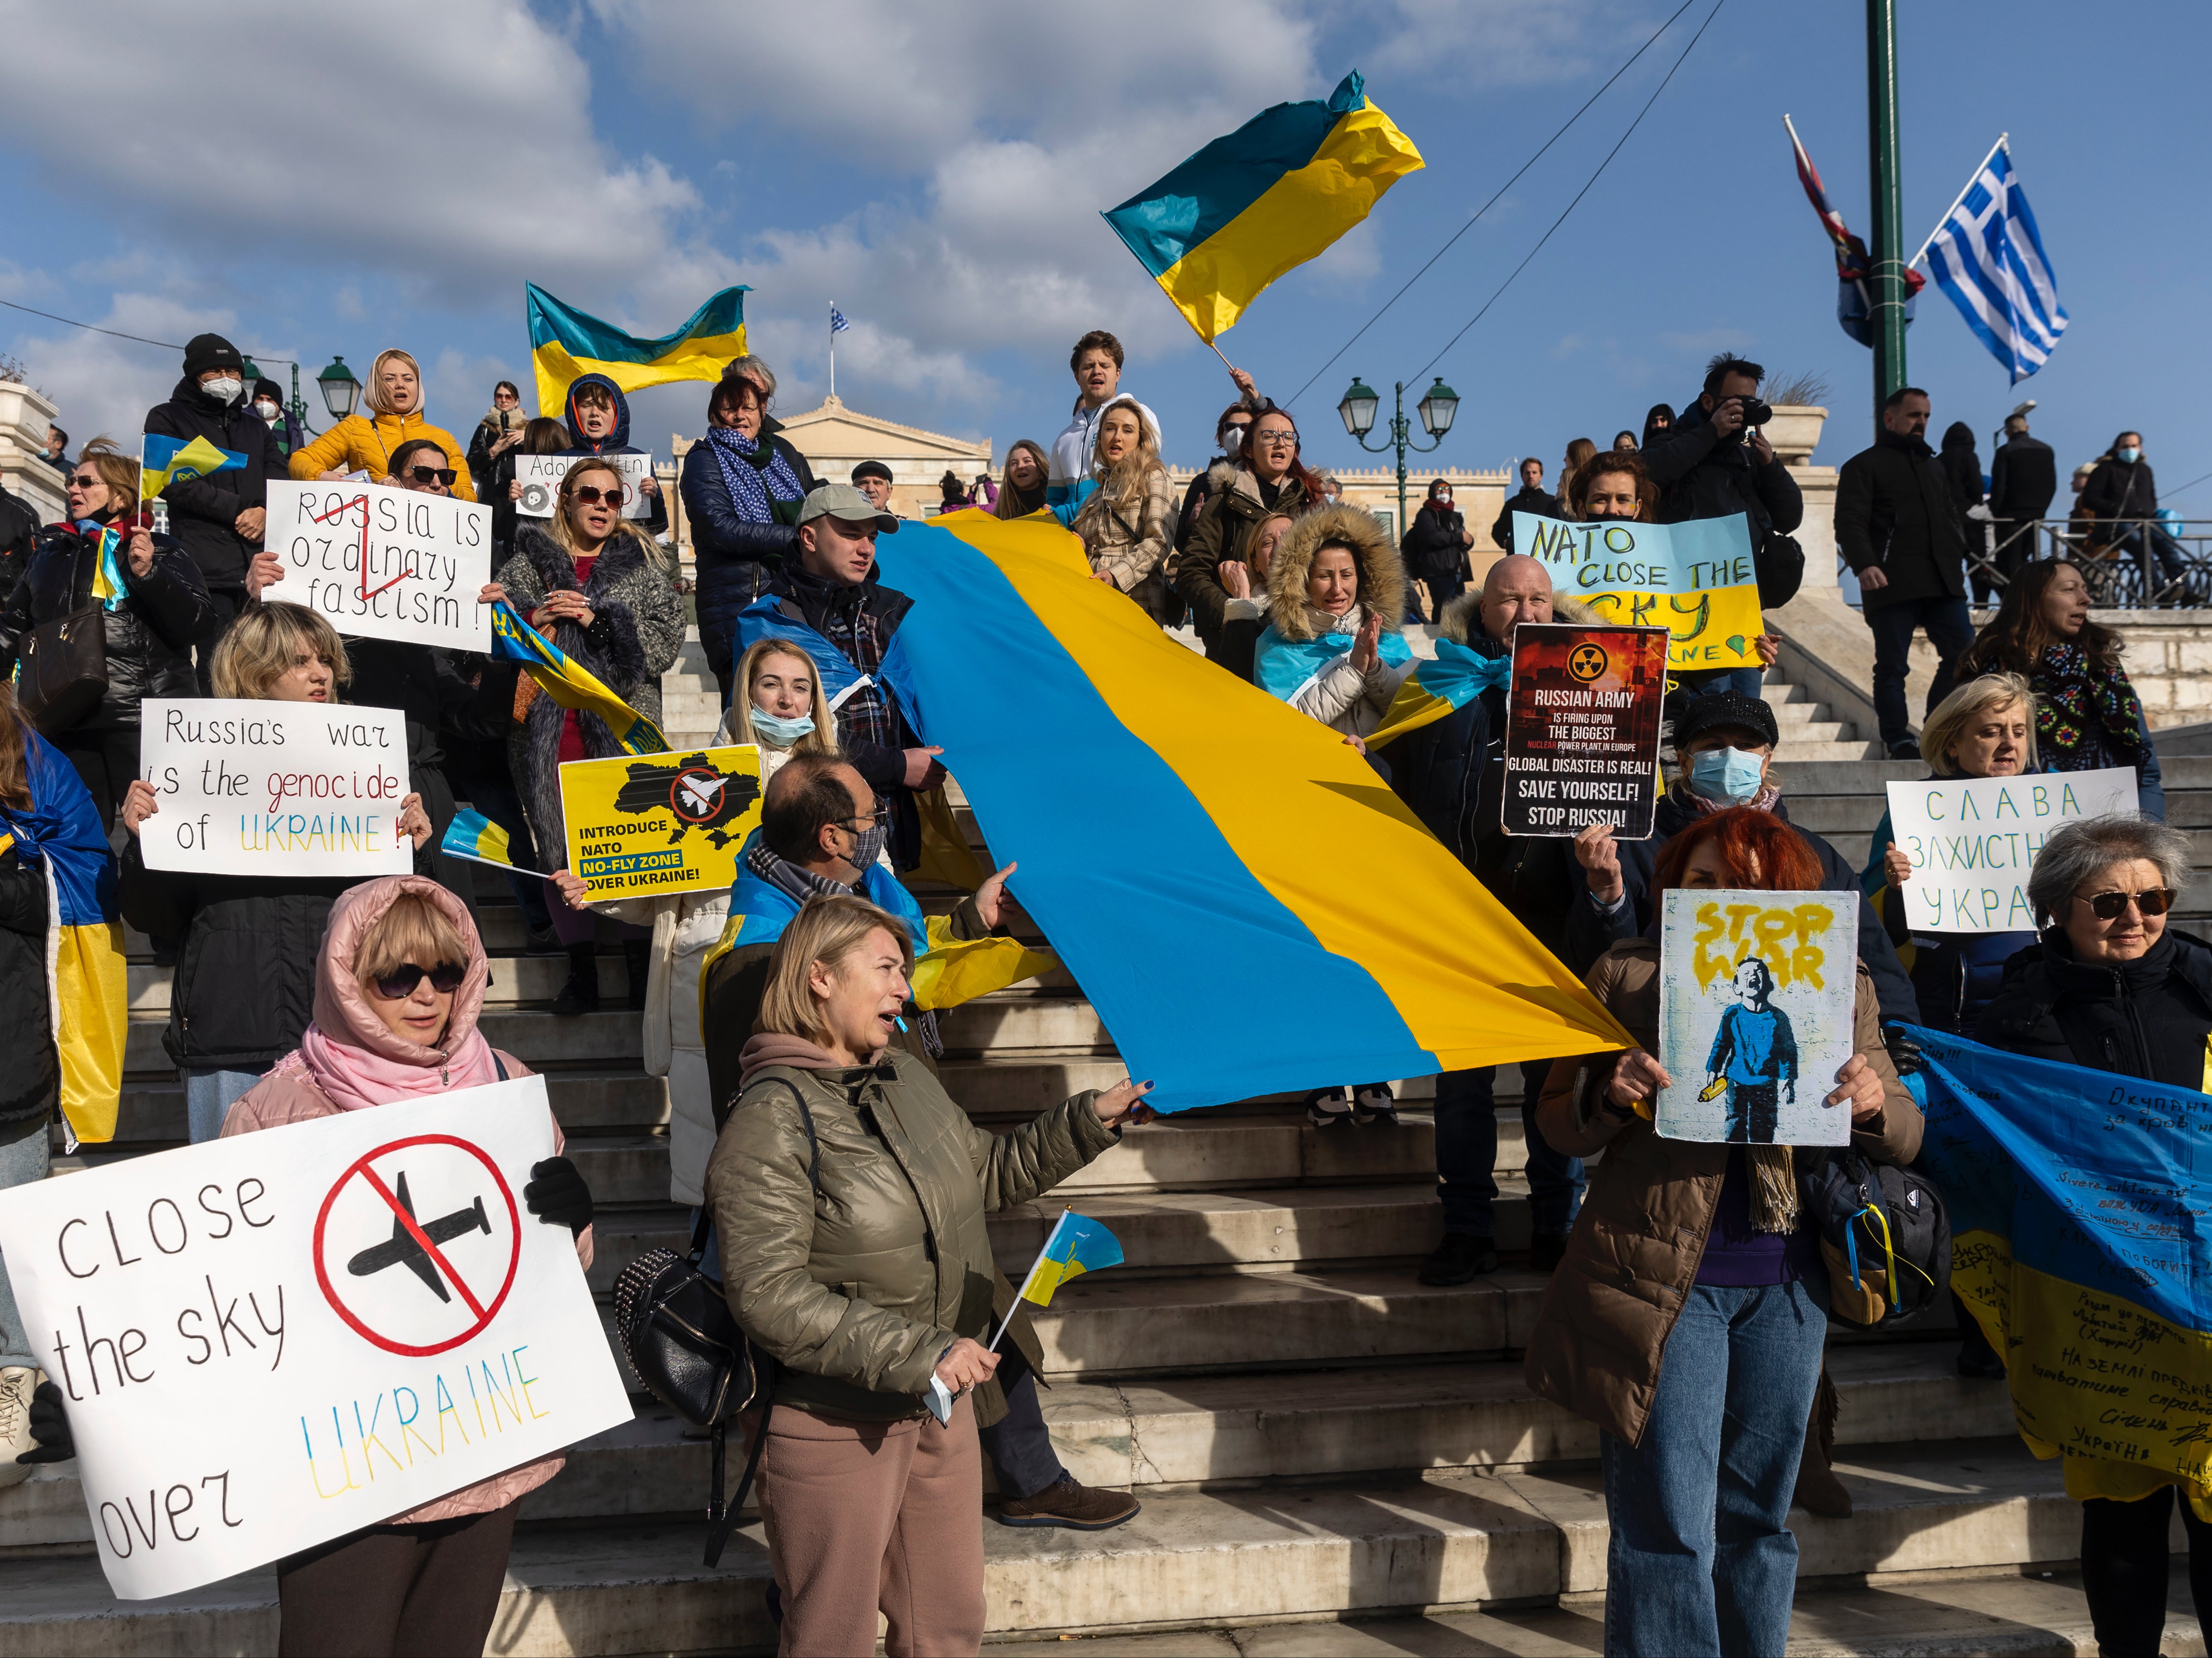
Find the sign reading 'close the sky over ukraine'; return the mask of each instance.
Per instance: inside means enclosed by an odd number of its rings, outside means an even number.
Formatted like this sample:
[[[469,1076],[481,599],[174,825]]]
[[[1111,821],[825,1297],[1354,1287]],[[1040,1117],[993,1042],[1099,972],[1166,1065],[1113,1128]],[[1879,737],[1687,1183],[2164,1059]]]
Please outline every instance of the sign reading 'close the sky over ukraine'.
[[[1514,513],[1514,550],[1546,564],[1556,594],[1583,602],[1606,623],[1667,627],[1671,634],[1667,665],[1674,673],[1759,665],[1754,641],[1763,630],[1753,549],[1743,514],[1668,525],[1622,521],[1567,523],[1517,512]]]
[[[404,641],[471,652],[488,651],[490,642],[489,611],[477,598],[491,575],[490,510],[487,506],[376,483],[333,480],[308,483],[271,481],[267,484],[265,548],[283,560],[284,577],[263,591],[262,598],[297,604],[323,614],[342,635]]]
[[[2038,925],[2026,889],[2034,860],[2051,833],[2065,822],[2136,810],[2137,779],[2130,768],[1990,779],[1954,778],[1887,784],[1893,841],[1914,865],[1902,894],[1908,926],[1917,933],[2033,932]]]

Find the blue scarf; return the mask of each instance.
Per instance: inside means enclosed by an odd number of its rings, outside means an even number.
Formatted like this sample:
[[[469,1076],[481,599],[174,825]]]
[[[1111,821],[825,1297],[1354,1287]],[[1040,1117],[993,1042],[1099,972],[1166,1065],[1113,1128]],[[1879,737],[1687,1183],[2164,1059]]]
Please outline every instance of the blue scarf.
[[[77,520],[75,525],[76,534],[95,541],[98,563],[91,592],[107,612],[116,612],[129,596],[118,556],[121,537],[119,532],[93,519]]]
[[[710,427],[706,434],[734,506],[743,521],[764,524],[778,522],[770,501],[797,501],[805,495],[799,482],[781,451],[769,445],[769,461],[764,469],[756,464],[764,439],[747,440],[732,428]]]
[[[1334,632],[1310,641],[1295,641],[1284,638],[1271,623],[1262,633],[1255,648],[1255,678],[1260,688],[1280,701],[1290,701],[1336,659],[1350,654],[1357,641],[1354,632]],[[1411,649],[1399,633],[1385,630],[1377,640],[1378,659],[1383,665],[1395,667],[1411,659]]]

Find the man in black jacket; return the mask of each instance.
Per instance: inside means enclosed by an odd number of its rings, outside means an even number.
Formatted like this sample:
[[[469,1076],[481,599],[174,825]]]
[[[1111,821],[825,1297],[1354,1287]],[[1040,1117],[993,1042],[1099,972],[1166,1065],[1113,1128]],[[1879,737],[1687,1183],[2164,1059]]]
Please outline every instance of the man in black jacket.
[[[270,430],[245,402],[244,358],[232,343],[219,335],[204,332],[187,343],[181,378],[168,401],[148,411],[145,433],[184,440],[204,438],[216,447],[244,456],[245,465],[171,483],[161,495],[171,514],[171,532],[196,563],[218,617],[213,634],[198,642],[202,694],[211,695],[208,673],[215,641],[246,603],[246,571],[263,539]]]
[[[1771,606],[1786,603],[1789,595],[1777,592],[1767,579],[1771,538],[1794,534],[1803,520],[1802,493],[1768,441],[1760,426],[1745,417],[1765,407],[1757,395],[1765,374],[1762,366],[1724,351],[1710,360],[1701,393],[1670,428],[1653,434],[1641,452],[1647,471],[1662,492],[1654,520],[1668,525],[1743,513],[1761,580],[1762,601]],[[1740,689],[1755,692],[1756,678]]]
[[[1957,660],[1974,638],[1964,577],[1965,527],[1941,463],[1924,439],[1932,409],[1926,392],[1906,386],[1891,394],[1882,408],[1883,428],[1875,446],[1850,459],[1840,470],[1834,518],[1839,550],[1861,583],[1863,614],[1875,641],[1874,698],[1883,743],[1890,758],[1921,757],[1909,727],[1905,694],[1909,650],[1915,630],[1924,629],[1940,659],[1925,707],[1931,711],[1951,689]]]
[[[2037,556],[2033,525],[2046,515],[2056,490],[2055,455],[2049,446],[2032,438],[2027,415],[2016,412],[2004,421],[2005,441],[1994,453],[1987,504],[1995,524],[2000,571],[2009,580],[2021,564]]]
[[[1544,463],[1533,456],[1521,461],[1519,470],[1522,487],[1504,502],[1503,509],[1492,525],[1492,537],[1498,547],[1510,555],[1513,550],[1512,516],[1517,512],[1553,519],[1562,516],[1559,500],[1542,489]]]

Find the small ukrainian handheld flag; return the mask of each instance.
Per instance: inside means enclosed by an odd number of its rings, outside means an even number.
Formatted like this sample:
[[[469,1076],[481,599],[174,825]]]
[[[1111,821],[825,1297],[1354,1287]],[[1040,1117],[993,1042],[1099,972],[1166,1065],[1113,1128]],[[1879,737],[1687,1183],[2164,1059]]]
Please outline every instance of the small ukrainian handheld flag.
[[[202,436],[185,440],[163,434],[147,434],[143,436],[139,496],[143,501],[157,498],[170,485],[222,471],[243,469],[247,462],[245,455],[219,448]]]
[[[492,865],[514,872],[550,879],[538,872],[520,868],[513,862],[509,835],[507,830],[473,809],[458,809],[441,841],[441,850],[447,854]]]
[[[1134,197],[1102,214],[1203,339],[1211,344],[1273,280],[1325,251],[1367,216],[1381,196],[1401,178],[1425,166],[1416,147],[1364,94],[1363,76],[1349,73],[1328,100],[1279,104],[1200,150]]]
[[[747,352],[743,314],[744,284],[726,288],[711,296],[687,322],[670,335],[651,339],[635,337],[567,305],[532,284],[526,284],[526,313],[541,413],[562,410],[568,385],[581,374],[594,372],[608,375],[625,393],[671,382],[719,380],[727,361]]]
[[[595,677],[526,623],[508,601],[494,605],[491,618],[494,647],[501,658],[520,662],[544,693],[562,708],[598,715],[625,750],[634,755],[661,753],[670,750],[665,737],[655,723],[640,714]]]
[[[1125,1257],[1117,1240],[1103,1224],[1066,1209],[1059,1218],[1019,1290],[1017,1300],[1048,1306],[1060,1285],[1076,1275],[1121,1263]],[[995,1349],[1014,1313],[1012,1308],[988,1345]]]

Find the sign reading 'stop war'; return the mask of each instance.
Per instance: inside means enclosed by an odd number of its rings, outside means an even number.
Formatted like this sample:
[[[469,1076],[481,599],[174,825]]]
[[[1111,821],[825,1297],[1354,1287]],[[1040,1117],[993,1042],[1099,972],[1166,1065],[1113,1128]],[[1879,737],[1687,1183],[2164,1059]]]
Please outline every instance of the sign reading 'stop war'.
[[[519,515],[548,519],[555,513],[562,482],[583,457],[570,455],[518,455],[514,457],[515,480],[521,489],[514,503]],[[596,458],[619,469],[626,495],[622,516],[638,520],[650,516],[651,504],[641,488],[644,480],[653,476],[653,457],[648,453],[621,453]]]
[[[735,884],[738,859],[744,841],[759,822],[762,791],[758,747],[740,745],[702,750],[563,763],[559,768],[570,867],[587,884],[592,902],[728,889]]]
[[[1905,853],[1913,870],[1900,895],[1908,925],[1915,933],[2033,932],[2038,924],[2026,890],[2034,859],[2050,835],[2065,822],[2136,810],[2138,783],[2132,768],[2080,772],[1984,779],[1951,778],[1887,784],[1892,843]]]
[[[1666,679],[1667,632],[1663,629],[1595,628],[1576,624],[1522,623],[1515,629],[1502,802],[1503,827],[1509,835],[1570,836],[1595,823],[1610,823],[1625,841],[1650,838],[1658,791],[1658,755]]]
[[[1665,626],[1671,635],[1667,665],[1674,673],[1759,665],[1754,641],[1763,630],[1753,548],[1743,514],[1668,525],[1625,521],[1566,523],[1516,512],[1514,515],[1514,550],[1546,563],[1556,593],[1582,601],[1609,623]]]
[[[263,591],[262,598],[300,604],[322,614],[343,635],[400,640],[474,653],[490,647],[489,609],[477,601],[491,576],[492,542],[489,507],[372,482],[330,481],[268,483],[264,546],[283,562],[283,578]]]

